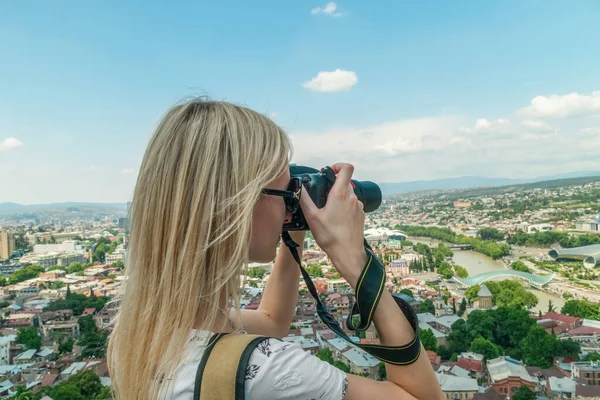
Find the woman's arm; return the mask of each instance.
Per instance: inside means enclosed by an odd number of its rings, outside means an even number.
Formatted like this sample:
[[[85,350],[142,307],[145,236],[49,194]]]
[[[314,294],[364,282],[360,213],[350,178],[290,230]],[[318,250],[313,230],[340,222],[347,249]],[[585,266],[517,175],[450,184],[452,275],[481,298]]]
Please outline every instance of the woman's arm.
[[[280,338],[287,336],[292,320],[297,302],[300,271],[299,267],[287,247],[282,243],[278,251],[271,274],[265,286],[258,310],[242,310],[242,319],[243,329],[250,333]],[[301,260],[305,233],[304,231],[289,232],[293,240],[299,245],[298,252]]]

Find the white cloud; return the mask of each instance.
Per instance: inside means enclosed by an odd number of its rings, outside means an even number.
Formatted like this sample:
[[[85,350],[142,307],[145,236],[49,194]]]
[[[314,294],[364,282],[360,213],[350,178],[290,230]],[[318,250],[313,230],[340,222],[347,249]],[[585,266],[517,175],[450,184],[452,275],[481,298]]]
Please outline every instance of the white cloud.
[[[542,121],[536,120],[526,120],[521,123],[521,126],[531,131],[540,132],[550,132],[553,130],[551,126],[546,123]]]
[[[349,91],[358,81],[356,73],[352,71],[348,71],[337,69],[331,72],[323,71],[318,73],[317,76],[303,83],[304,87],[312,91],[327,92],[332,92]]]
[[[578,134],[581,137],[593,137],[600,138],[600,128],[584,128],[579,131]]]
[[[572,93],[564,95],[559,95],[555,94],[548,96],[537,96],[532,100],[530,105],[519,110],[518,113],[522,115],[541,118],[561,118],[587,116],[591,115],[600,114],[600,91],[595,91],[589,96],[576,93]]]
[[[121,174],[125,175],[134,173],[135,171],[135,169],[131,168],[126,168],[121,170]]]
[[[315,15],[316,14],[325,14],[334,17],[339,17],[342,15],[340,12],[336,12],[337,6],[335,2],[329,2],[323,7],[318,7],[314,8],[311,10],[311,14]]]
[[[9,137],[0,142],[0,152],[5,151],[6,151],[18,148],[23,147],[23,143],[16,139],[17,138]]]
[[[470,128],[462,127],[459,130],[460,132],[468,134],[473,134],[473,133],[489,135],[500,135],[509,133],[514,131],[514,127],[508,119],[503,118],[495,119],[495,120],[483,118],[476,119],[476,122],[474,128]]]

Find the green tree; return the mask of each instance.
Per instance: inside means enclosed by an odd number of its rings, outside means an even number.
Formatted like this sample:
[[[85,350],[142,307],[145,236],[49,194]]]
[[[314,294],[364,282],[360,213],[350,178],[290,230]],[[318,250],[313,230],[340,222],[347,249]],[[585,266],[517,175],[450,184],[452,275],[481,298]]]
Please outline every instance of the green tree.
[[[514,400],[535,400],[537,399],[537,395],[530,389],[527,386],[523,385],[517,390],[512,398]]]
[[[555,312],[556,310],[556,309],[552,300],[553,299],[549,299],[548,304],[548,312]]]
[[[480,229],[479,229],[477,234],[480,239],[486,241],[490,240],[493,241],[500,241],[504,239],[504,234],[498,230],[494,228],[489,228],[485,227]]]
[[[528,334],[524,339],[521,346],[523,355],[523,360],[527,365],[536,366],[543,368],[551,368],[553,359],[554,356],[559,353],[559,345],[556,338],[552,335],[548,334],[541,326],[535,326],[530,329]]]
[[[314,355],[320,359],[327,362],[332,365],[333,365],[333,358],[331,350],[327,348],[325,348],[320,350]]]
[[[263,267],[252,267],[254,268],[249,268],[248,275],[249,277],[254,278],[262,279],[264,276],[266,272],[266,269]]]
[[[600,361],[600,353],[596,352],[589,352],[585,357],[584,361]]]
[[[334,361],[333,365],[344,372],[348,373],[350,372],[350,368],[346,364],[341,361],[337,360],[339,361]]]
[[[380,378],[385,378],[387,377],[386,366],[385,368],[385,363],[381,362],[380,362],[378,366],[378,370]]]
[[[471,342],[468,337],[468,330],[467,323],[464,319],[460,319],[453,323],[451,327],[451,331],[448,335],[447,338],[449,346],[448,350],[450,354],[457,352],[459,353],[467,351],[469,347]]]
[[[95,400],[101,400],[112,399],[114,398],[114,394],[111,386],[106,386],[102,388],[100,392],[96,395]]]
[[[425,299],[419,306],[417,313],[424,313],[428,312],[434,314],[435,312],[435,307],[433,303],[430,299]]]
[[[569,315],[587,319],[600,320],[600,310],[598,305],[590,303],[586,301],[572,300],[568,300],[563,306],[560,313]]]
[[[47,392],[50,397],[54,400],[87,400],[80,392],[79,388],[73,384],[69,383],[62,384],[62,383],[50,388]]]
[[[479,284],[469,287],[465,293],[465,297],[471,302],[472,302],[478,299],[478,293],[480,289],[480,285]]]
[[[468,273],[466,269],[459,265],[455,264],[454,267],[455,272],[456,270],[456,275],[461,278],[465,278],[468,277]]]
[[[34,396],[35,396],[32,391],[27,390],[25,386],[17,386],[15,395],[9,398],[9,400],[34,400]]]
[[[461,316],[465,313],[467,305],[466,302],[465,298],[463,298],[459,306],[458,314],[456,315]]]
[[[24,267],[17,270],[9,277],[9,283],[12,285],[30,279],[38,277],[40,273],[45,271],[45,268],[39,265],[31,265]]]
[[[533,272],[521,261],[516,261],[511,264],[511,269],[516,270],[514,271],[519,271],[529,273]]]
[[[102,389],[102,385],[98,376],[91,370],[83,370],[71,376],[68,380],[69,384],[72,384],[79,388],[80,394],[84,396],[86,399],[90,398],[94,398]]]
[[[119,261],[121,260],[117,261],[112,264],[111,263],[111,267],[120,269],[124,268],[124,264],[123,261]]]
[[[314,265],[309,265],[306,269],[307,273],[312,277],[323,277],[322,267],[317,264],[312,264]]]
[[[76,262],[75,263],[71,263],[67,268],[66,270],[68,274],[72,274],[83,271],[85,270],[86,266],[80,263]]]
[[[405,294],[411,297],[415,297],[414,296],[411,290],[409,289],[403,288],[405,289],[401,289],[400,292],[401,293]]]
[[[34,349],[38,350],[41,348],[42,340],[38,333],[36,328],[32,327],[25,327],[18,330],[16,339],[17,343],[23,344],[27,349]]]
[[[484,356],[486,360],[490,360],[499,357],[499,352],[496,346],[490,341],[482,337],[477,337],[479,338],[475,338],[471,344],[470,351],[480,354]]]
[[[69,353],[73,351],[74,340],[70,337],[69,339],[61,341],[60,341],[59,345],[58,350],[60,354],[67,353]]]
[[[423,329],[419,328],[419,338],[425,349],[428,350],[436,351],[437,349],[437,341],[435,336],[431,330],[432,329]]]

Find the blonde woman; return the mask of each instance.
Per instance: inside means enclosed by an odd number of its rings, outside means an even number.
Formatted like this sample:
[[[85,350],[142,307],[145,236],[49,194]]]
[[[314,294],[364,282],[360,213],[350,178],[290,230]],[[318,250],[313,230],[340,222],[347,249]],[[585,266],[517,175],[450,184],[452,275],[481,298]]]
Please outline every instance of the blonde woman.
[[[424,350],[416,362],[408,366],[386,365],[388,382],[380,382],[345,373],[302,350],[301,346],[277,340],[287,335],[298,296],[299,270],[287,247],[278,247],[283,224],[291,217],[288,201],[283,197],[265,193],[265,189],[285,190],[290,180],[288,166],[292,147],[284,131],[266,117],[249,109],[227,103],[193,99],[170,109],[159,124],[146,150],[133,195],[129,254],[124,290],[118,301],[120,306],[109,342],[108,361],[116,399],[193,399],[195,373],[211,336],[220,332],[254,333],[273,337],[252,352],[245,384],[245,398],[249,400],[284,399],[441,399],[443,394]],[[353,168],[350,164],[334,164],[333,168],[338,177],[324,208],[318,209],[308,196],[301,196],[300,204],[316,241],[328,255],[341,275],[354,287],[367,258],[363,246],[364,212],[350,185]],[[391,296],[386,291],[373,318],[383,344],[402,345],[413,339],[413,330]],[[258,310],[240,310],[241,279],[250,262],[271,262],[275,262]],[[304,233],[295,233],[293,239],[303,243]]]

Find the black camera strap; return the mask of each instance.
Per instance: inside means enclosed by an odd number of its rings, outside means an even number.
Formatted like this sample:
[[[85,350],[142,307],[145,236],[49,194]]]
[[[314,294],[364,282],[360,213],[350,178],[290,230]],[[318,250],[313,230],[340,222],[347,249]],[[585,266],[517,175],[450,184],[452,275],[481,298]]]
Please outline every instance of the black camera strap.
[[[301,272],[308,289],[317,304],[317,313],[325,325],[339,336],[357,347],[362,349],[376,358],[386,363],[397,365],[406,365],[414,363],[420,355],[421,346],[418,336],[418,318],[411,306],[400,297],[392,296],[412,326],[415,335],[412,341],[402,346],[388,346],[377,344],[359,344],[353,341],[344,331],[337,320],[330,313],[320,300],[318,293],[309,275],[303,267],[297,251],[298,244],[293,241],[288,232],[282,232],[282,238],[300,268]],[[347,319],[346,324],[349,329],[359,331],[366,331],[370,326],[376,309],[382,294],[385,289],[386,275],[384,266],[379,260],[365,239],[364,246],[369,258],[359,277],[355,293],[356,300]],[[352,319],[357,314],[360,318],[359,326],[354,326]]]

